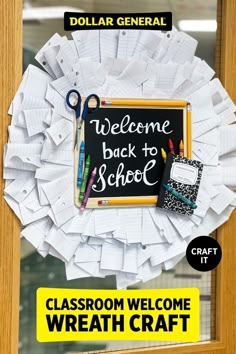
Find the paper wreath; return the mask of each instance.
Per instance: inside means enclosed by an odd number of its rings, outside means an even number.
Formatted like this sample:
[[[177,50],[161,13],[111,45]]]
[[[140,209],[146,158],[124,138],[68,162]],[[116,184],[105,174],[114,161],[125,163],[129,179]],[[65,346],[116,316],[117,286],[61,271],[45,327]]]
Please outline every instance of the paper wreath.
[[[73,41],[55,34],[37,54],[36,58],[47,72],[30,65],[24,74],[23,79],[11,105],[9,112],[12,116],[12,121],[9,127],[9,141],[5,148],[4,158],[5,200],[14,211],[24,227],[21,233],[38,251],[44,257],[49,254],[64,260],[67,279],[87,277],[104,277],[115,273],[117,281],[117,288],[124,288],[140,281],[146,281],[160,275],[163,269],[170,269],[185,256],[186,247],[192,238],[201,235],[208,235],[228,219],[235,206],[235,194],[232,187],[236,184],[236,168],[232,165],[236,151],[235,126],[229,126],[235,119],[235,106],[218,79],[212,79],[214,72],[204,61],[194,56],[197,45],[196,40],[174,28],[171,32],[125,30],[95,31],[79,31],[72,33]],[[83,214],[74,206],[73,189],[73,126],[74,112],[67,108],[65,102],[66,94],[72,87],[78,89],[82,96],[95,93],[102,97],[126,97],[180,98],[190,101],[192,105],[193,158],[204,163],[203,176],[197,200],[198,207],[192,216],[186,217],[153,208],[139,208],[103,210],[86,210]]]

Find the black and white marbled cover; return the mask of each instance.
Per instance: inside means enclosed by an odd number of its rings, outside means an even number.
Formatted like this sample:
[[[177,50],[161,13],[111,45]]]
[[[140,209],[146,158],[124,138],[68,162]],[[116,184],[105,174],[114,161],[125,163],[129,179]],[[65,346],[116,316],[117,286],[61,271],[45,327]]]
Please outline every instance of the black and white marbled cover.
[[[198,161],[189,159],[185,157],[176,156],[169,153],[164,171],[158,198],[157,207],[173,212],[184,215],[192,215],[195,209],[193,209],[182,201],[177,198],[164,188],[162,184],[166,184],[175,189],[175,190],[183,195],[194,203],[196,202],[197,197],[203,170],[203,164]],[[194,185],[181,183],[175,180],[170,177],[172,165],[176,162],[186,164],[195,167],[198,171],[196,181]]]

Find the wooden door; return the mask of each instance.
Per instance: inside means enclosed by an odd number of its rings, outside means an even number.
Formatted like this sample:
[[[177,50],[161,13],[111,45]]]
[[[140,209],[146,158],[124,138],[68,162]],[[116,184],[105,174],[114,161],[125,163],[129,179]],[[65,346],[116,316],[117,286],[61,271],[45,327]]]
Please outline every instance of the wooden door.
[[[130,350],[126,350],[119,353],[147,353],[180,354],[202,353],[207,354],[236,354],[236,257],[235,253],[236,247],[236,213],[234,212],[229,221],[217,231],[217,238],[221,244],[223,251],[223,258],[216,271],[216,280],[217,284],[216,299],[216,340],[207,342],[197,343],[193,345],[176,345],[165,347]],[[19,294],[20,268],[20,240],[19,236],[20,226],[13,213],[1,197],[0,210],[1,221],[0,248],[0,354],[18,354]],[[2,175],[2,164],[3,144],[7,142],[7,128],[9,121],[7,110],[21,79],[22,71],[22,5],[21,0],[0,0],[0,50],[0,90],[1,94],[0,107],[1,119],[0,146],[0,171]],[[236,103],[236,43],[234,39],[236,34],[236,0],[221,0],[219,4],[218,38],[220,42],[220,49],[217,53],[219,75],[223,84]],[[1,179],[1,196],[3,195],[3,183]]]

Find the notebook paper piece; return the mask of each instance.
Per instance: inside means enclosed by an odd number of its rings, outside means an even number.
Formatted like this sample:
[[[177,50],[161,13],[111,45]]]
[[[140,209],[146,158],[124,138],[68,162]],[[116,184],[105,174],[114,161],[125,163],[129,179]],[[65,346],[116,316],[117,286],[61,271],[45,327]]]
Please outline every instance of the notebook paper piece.
[[[79,31],[72,33],[72,41],[55,33],[39,51],[36,58],[44,70],[30,65],[25,72],[19,87],[9,109],[12,120],[9,129],[9,140],[4,149],[4,167],[3,176],[6,181],[4,198],[24,226],[20,236],[27,239],[44,258],[49,254],[64,261],[67,279],[115,276],[117,288],[122,289],[141,281],[145,282],[160,275],[163,269],[168,270],[175,266],[183,257],[188,243],[191,239],[203,234],[207,235],[229,218],[236,205],[236,198],[232,188],[236,186],[236,160],[235,127],[228,125],[235,121],[235,105],[218,79],[213,79],[214,72],[205,61],[195,56],[197,41],[173,27],[172,31],[164,32],[132,30],[96,31]],[[178,98],[190,101],[192,106],[193,158],[204,165],[202,179],[196,201],[198,206],[193,215],[181,215],[156,208],[118,208],[110,210],[86,210],[82,213],[74,205],[73,185],[74,181],[73,136],[74,111],[68,108],[65,102],[66,93],[74,87],[84,96],[95,93],[102,97],[119,97]],[[172,171],[178,181],[186,180],[190,186],[195,182],[194,172],[187,170],[182,175],[177,168]]]

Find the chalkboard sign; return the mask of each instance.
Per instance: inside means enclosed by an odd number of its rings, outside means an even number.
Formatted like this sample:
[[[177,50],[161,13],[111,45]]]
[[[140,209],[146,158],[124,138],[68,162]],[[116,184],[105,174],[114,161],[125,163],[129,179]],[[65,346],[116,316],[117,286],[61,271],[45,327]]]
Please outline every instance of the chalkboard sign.
[[[104,105],[96,112],[87,116],[84,126],[85,155],[90,155],[91,161],[89,173],[97,166],[97,172],[88,203],[86,207],[98,207],[98,200],[122,198],[130,198],[153,196],[157,196],[159,190],[163,172],[165,165],[161,152],[161,148],[169,152],[168,142],[169,138],[173,141],[175,152],[178,153],[180,140],[184,140],[185,144],[184,152],[185,156],[190,156],[189,145],[190,133],[187,110],[187,103],[185,102],[180,106],[157,105],[133,106],[128,105],[120,106],[112,105],[108,106]],[[78,190],[74,199],[78,202]],[[79,206],[79,202],[75,203]]]

